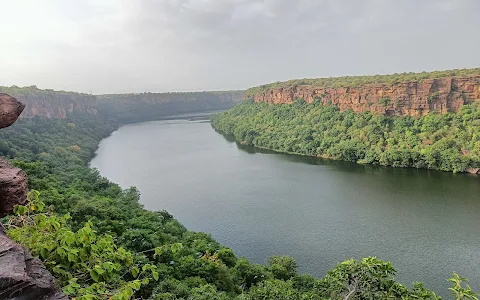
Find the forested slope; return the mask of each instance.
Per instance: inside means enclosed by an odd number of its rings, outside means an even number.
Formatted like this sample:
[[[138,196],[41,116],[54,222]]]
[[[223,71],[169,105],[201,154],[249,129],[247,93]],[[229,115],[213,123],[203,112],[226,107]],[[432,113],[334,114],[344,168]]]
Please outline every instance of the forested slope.
[[[275,104],[245,102],[225,112],[215,115],[212,120],[213,127],[221,133],[233,136],[238,142],[282,152],[387,166],[437,169],[445,171],[476,173],[480,167],[480,106],[478,102],[462,106],[458,113],[430,114],[420,117],[405,117],[379,115],[369,112],[355,113],[351,110],[342,111],[335,105],[324,105],[319,101],[309,104],[300,99],[291,104]]]

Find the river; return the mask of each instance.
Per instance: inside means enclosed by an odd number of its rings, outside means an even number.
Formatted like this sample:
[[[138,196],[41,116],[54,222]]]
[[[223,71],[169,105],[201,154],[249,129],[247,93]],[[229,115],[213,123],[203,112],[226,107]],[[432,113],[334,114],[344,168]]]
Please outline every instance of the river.
[[[98,169],[102,175],[123,187],[136,186],[141,192],[141,202],[150,210],[167,210],[191,230],[211,233],[215,239],[234,250],[237,256],[244,256],[258,263],[264,263],[270,255],[290,255],[297,260],[299,271],[321,276],[337,263],[347,259],[374,256],[392,262],[397,271],[397,279],[406,285],[419,280],[443,296],[448,295],[449,284],[446,280],[454,271],[470,279],[470,287],[480,291],[480,179],[473,175],[447,173],[436,171],[388,168],[322,160],[267,152],[238,146],[213,130],[207,119],[207,113],[182,118],[134,124],[124,126],[102,141],[91,166]]]

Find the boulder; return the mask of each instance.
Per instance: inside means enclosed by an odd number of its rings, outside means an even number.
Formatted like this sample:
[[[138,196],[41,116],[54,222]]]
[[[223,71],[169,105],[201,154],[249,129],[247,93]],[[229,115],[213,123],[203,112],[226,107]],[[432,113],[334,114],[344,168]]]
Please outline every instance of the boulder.
[[[9,239],[5,234],[1,228],[0,230],[0,299],[17,300],[66,300],[68,299],[61,291],[57,285],[55,279],[44,267],[41,261],[32,257],[28,251],[18,244]]]
[[[480,174],[480,168],[468,168],[466,171],[467,173],[476,174]]]
[[[25,105],[14,98],[4,93],[0,93],[0,128],[4,128],[9,126],[13,124],[17,119],[24,109]]]
[[[28,186],[28,182],[26,173],[22,170],[11,165],[6,161],[2,158],[0,158],[0,218],[3,217],[13,210],[14,205],[23,205],[27,200]]]

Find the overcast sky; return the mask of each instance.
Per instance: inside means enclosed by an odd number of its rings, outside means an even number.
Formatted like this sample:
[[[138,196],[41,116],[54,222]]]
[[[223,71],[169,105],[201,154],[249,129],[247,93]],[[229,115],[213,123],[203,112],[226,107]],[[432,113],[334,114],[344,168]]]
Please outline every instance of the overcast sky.
[[[242,89],[266,83],[297,78],[304,78],[480,67],[480,0],[156,0],[0,0],[0,85],[35,85],[39,87],[98,93],[212,90]]]

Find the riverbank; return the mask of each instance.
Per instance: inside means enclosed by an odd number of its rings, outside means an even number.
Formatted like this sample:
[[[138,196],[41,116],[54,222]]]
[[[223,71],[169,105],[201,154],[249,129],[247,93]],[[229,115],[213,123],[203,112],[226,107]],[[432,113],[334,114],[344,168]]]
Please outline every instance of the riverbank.
[[[326,106],[319,104],[307,104],[300,100],[293,104],[272,105],[264,103],[253,103],[245,102],[225,112],[213,116],[212,123],[213,128],[223,134],[232,136],[239,143],[280,152],[361,163],[395,167],[408,167],[422,169],[432,169],[459,173],[466,172],[477,173],[480,167],[480,126],[480,105],[476,103],[463,106],[457,114],[450,113],[442,115],[431,114],[421,117],[405,117],[376,115],[369,112],[357,114],[352,111],[341,112],[336,106]]]

